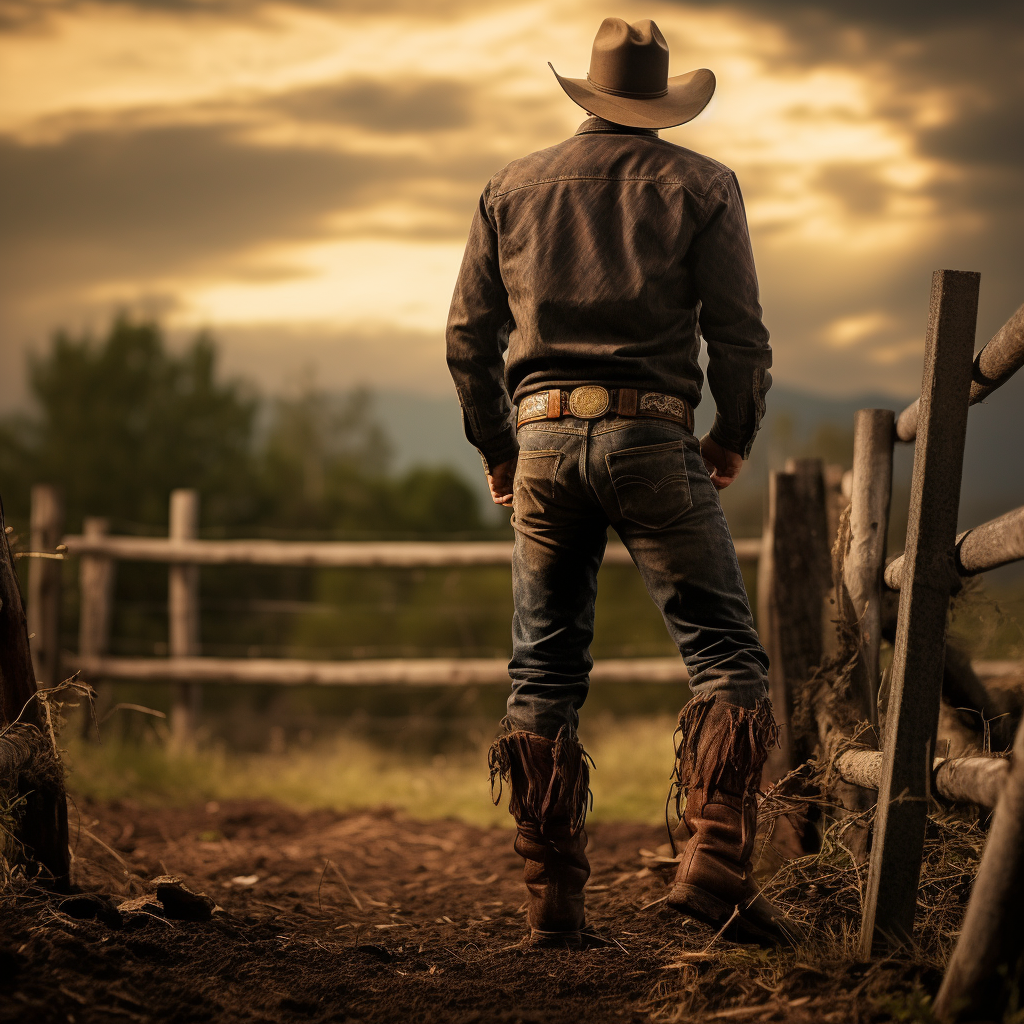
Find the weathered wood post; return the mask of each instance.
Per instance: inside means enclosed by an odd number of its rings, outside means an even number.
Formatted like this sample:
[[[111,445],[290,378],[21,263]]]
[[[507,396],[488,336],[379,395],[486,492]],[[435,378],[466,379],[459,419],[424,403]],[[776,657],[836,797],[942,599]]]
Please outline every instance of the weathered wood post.
[[[107,556],[94,554],[84,554],[80,557],[79,570],[79,589],[80,597],[79,620],[79,655],[98,656],[108,653],[112,616],[116,566],[115,560]],[[101,517],[84,517],[82,535],[88,539],[102,538],[109,533],[109,520]],[[82,724],[84,737],[89,734],[90,718],[88,712]],[[100,684],[107,689],[109,684]]]
[[[1021,908],[1024,903],[1024,725],[1023,721],[1017,729],[1010,768],[998,801],[962,928],[935,1003],[935,1014],[940,1019],[1003,1020],[1012,994],[1019,991],[1024,950],[1024,930],[1021,926]]]
[[[905,555],[904,585],[901,593],[874,835],[860,935],[860,955],[869,957],[876,942],[904,944],[911,940],[916,905],[943,670],[948,609],[954,573],[953,558],[968,407],[980,274],[943,270],[933,275]]]
[[[172,658],[199,655],[199,568],[195,565],[172,563],[169,570],[168,614],[169,622],[169,653]],[[201,692],[198,684],[188,682],[177,684],[171,715],[171,748],[179,752],[193,744]],[[189,489],[175,489],[170,495],[169,536],[172,541],[195,539],[198,533],[199,511],[199,496],[197,491]]]
[[[49,735],[43,728],[43,716],[35,699],[36,688],[26,617],[3,518],[3,509],[0,501],[0,731],[7,743],[0,742],[0,754],[5,765],[3,784],[15,783],[24,798],[17,837],[23,843],[27,856],[42,865],[56,889],[66,889],[70,873],[66,799],[62,780],[57,779],[40,786],[25,785],[17,776],[25,758],[16,748],[25,745],[13,739],[16,735],[28,745],[28,755],[36,748],[56,757]],[[27,743],[30,735],[35,742]]]
[[[39,685],[50,688],[61,681],[59,634],[61,590],[61,565],[59,561],[45,558],[31,558],[28,569],[28,623],[35,678]],[[59,491],[51,485],[35,485],[31,491],[30,524],[30,547],[32,552],[52,554],[62,538],[64,522],[63,507]]]
[[[800,459],[787,462],[787,473],[772,473],[769,479],[769,506],[761,565],[768,567],[763,586],[759,586],[759,614],[762,636],[771,664],[769,675],[770,694],[780,730],[780,745],[770,753],[764,781],[777,781],[810,751],[803,750],[803,738],[794,736],[791,723],[794,689],[807,681],[822,659],[822,607],[830,585],[827,513],[821,459]]]
[[[844,563],[843,584],[859,627],[858,697],[865,720],[877,723],[877,698],[880,678],[879,659],[881,632],[881,608],[885,552],[891,502],[895,413],[891,410],[863,409],[856,413],[854,423],[854,448],[850,522],[850,546]]]
[[[840,464],[830,463],[825,465],[824,472],[824,479],[826,499],[826,518],[828,534],[827,538],[830,549],[836,538],[842,513],[849,504],[849,499],[843,492],[842,482],[845,475],[844,467]]]
[[[79,569],[80,591],[79,654],[102,655],[108,652],[113,606],[113,598],[115,579],[115,561],[108,556],[93,554],[81,555]],[[104,538],[109,532],[109,521],[102,517],[86,517],[83,522],[83,537],[90,539]]]

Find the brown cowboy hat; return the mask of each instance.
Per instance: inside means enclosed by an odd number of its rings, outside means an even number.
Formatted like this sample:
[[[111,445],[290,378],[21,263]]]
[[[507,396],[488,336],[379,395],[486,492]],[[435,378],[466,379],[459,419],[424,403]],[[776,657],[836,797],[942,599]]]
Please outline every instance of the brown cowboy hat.
[[[587,111],[616,123],[632,127],[658,129],[680,125],[696,117],[710,101],[716,86],[715,75],[709,69],[700,69],[672,78],[668,77],[669,50],[664,37],[653,20],[642,20],[631,25],[619,18],[605,18],[594,40],[589,74],[585,80],[562,77],[549,65],[562,88],[571,99]]]

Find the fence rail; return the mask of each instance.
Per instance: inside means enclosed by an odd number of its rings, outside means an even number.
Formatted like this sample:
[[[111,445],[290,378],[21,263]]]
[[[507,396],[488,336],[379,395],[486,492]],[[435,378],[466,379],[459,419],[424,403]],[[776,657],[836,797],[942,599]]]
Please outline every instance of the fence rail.
[[[995,807],[1009,771],[1010,763],[1006,758],[979,755],[954,758],[936,758],[932,764],[932,791],[947,802],[955,804],[970,804],[989,809]],[[883,753],[876,750],[847,750],[835,758],[835,768],[844,781],[863,788],[878,791],[883,767]]]
[[[970,577],[1024,559],[1024,506],[960,534],[956,539],[954,566],[959,576]],[[885,585],[893,590],[901,589],[905,558],[901,555],[893,560],[885,569]]]
[[[385,685],[427,686],[508,684],[507,658],[416,658],[328,661],[275,658],[221,658],[202,656],[199,640],[200,616],[198,574],[200,566],[247,565],[315,568],[414,569],[510,566],[513,548],[511,541],[422,541],[310,542],[249,539],[233,540],[203,540],[196,537],[198,525],[198,494],[184,488],[171,493],[169,537],[110,536],[104,518],[86,518],[82,533],[61,538],[67,555],[79,557],[80,595],[79,650],[62,654],[62,667],[92,681],[127,680],[178,683],[171,715],[171,741],[177,748],[187,743],[194,730],[202,683],[336,686]],[[120,560],[168,564],[168,658],[115,657],[108,654],[117,564]],[[685,684],[689,676],[680,658],[647,657],[598,661],[590,674],[593,681],[610,681]],[[61,505],[53,489],[42,485],[33,490],[34,519],[52,547],[61,533]],[[41,651],[56,650],[56,602],[49,603],[50,619],[40,619],[32,647]],[[734,541],[739,559],[749,561],[762,557],[762,538],[747,538]],[[622,543],[609,543],[603,560],[607,565],[633,564]],[[29,578],[41,581],[46,572],[51,592],[56,568],[33,559]]]
[[[294,659],[189,657],[147,658],[65,655],[67,665],[89,679],[152,681],[185,681],[197,683],[351,686],[374,684],[424,686],[509,684],[508,658],[489,658],[417,659],[413,658],[340,661],[311,661]],[[589,675],[592,682],[614,681],[632,683],[685,684],[689,678],[684,664],[679,657],[646,657],[631,659],[607,659],[596,662]]]
[[[122,560],[194,565],[218,565],[241,564],[269,566],[324,568],[419,568],[510,565],[513,543],[504,541],[436,542],[405,541],[315,542],[256,540],[182,540],[146,537],[70,535],[63,538],[68,554]],[[761,555],[761,538],[734,540],[738,557],[742,560],[755,560]],[[605,564],[633,564],[628,552],[622,544],[610,543],[604,557]]]
[[[215,682],[290,685],[466,685],[508,683],[507,659],[387,659],[328,661],[270,658],[213,658],[199,655],[198,633],[199,607],[194,572],[201,566],[241,564],[317,568],[453,568],[510,565],[513,542],[386,541],[368,542],[298,542],[255,540],[202,540],[187,536],[195,527],[197,500],[195,492],[180,490],[171,495],[171,538],[109,536],[104,520],[88,519],[83,533],[62,538],[68,554],[80,556],[81,610],[79,652],[63,654],[64,667],[92,680],[175,681],[186,687]],[[112,657],[107,654],[112,609],[114,564],[118,561],[158,562],[169,564],[169,628],[171,656],[163,658]],[[593,667],[591,680],[685,684],[689,676],[680,658],[606,659]],[[180,690],[171,732],[188,733],[193,725],[189,709],[197,703],[194,690]],[[735,540],[738,558],[747,561],[761,558],[761,538]],[[603,562],[614,565],[633,564],[628,552],[621,543],[611,543]],[[60,507],[47,495],[43,495],[48,510]]]
[[[1024,365],[1024,305],[1021,305],[1010,318],[975,357],[972,369],[969,402],[970,406],[979,403],[1004,384]],[[916,440],[920,403],[919,398],[901,412],[896,421],[896,438],[904,443]]]

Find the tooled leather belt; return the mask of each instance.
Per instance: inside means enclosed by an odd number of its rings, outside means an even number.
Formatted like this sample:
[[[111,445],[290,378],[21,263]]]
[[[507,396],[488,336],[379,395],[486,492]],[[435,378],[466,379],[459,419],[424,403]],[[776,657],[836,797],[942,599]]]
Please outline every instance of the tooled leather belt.
[[[596,419],[609,414],[630,417],[664,419],[683,425],[692,433],[694,426],[693,409],[687,401],[672,395],[629,388],[607,388],[596,385],[584,385],[569,389],[552,389],[533,393],[521,399],[518,409],[517,426],[536,421],[555,419],[568,415],[583,419]]]

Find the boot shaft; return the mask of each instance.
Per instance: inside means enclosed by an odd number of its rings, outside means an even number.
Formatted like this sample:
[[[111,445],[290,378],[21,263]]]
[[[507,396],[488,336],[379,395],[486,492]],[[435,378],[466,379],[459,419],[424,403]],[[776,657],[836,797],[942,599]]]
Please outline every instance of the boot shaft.
[[[680,797],[692,789],[702,789],[710,795],[717,790],[739,797],[757,791],[768,752],[778,743],[778,728],[773,717],[770,700],[760,699],[752,710],[725,702],[713,696],[693,698],[680,712],[677,733],[679,738],[676,750],[675,783]]]
[[[555,740],[524,731],[509,732],[495,740],[489,753],[489,763],[492,793],[496,779],[509,785],[509,810],[521,829],[542,832],[547,828],[567,826],[573,834],[583,828],[590,801],[589,777],[590,759],[574,734],[564,726]],[[500,790],[494,803],[500,799]]]
[[[768,700],[761,700],[752,710],[732,705],[712,696],[693,700],[680,712],[674,783],[676,808],[680,823],[672,835],[673,844],[688,844],[691,850],[699,848],[735,864],[741,871],[749,870],[755,839],[757,815],[756,793],[768,751],[777,741],[778,732]]]
[[[509,809],[518,827],[513,849],[524,859],[524,879],[527,889],[527,919],[535,943],[578,943],[585,923],[584,888],[591,872],[586,854],[587,838],[584,823],[589,804],[589,758],[574,735],[563,729],[555,741],[530,733],[516,730],[496,739],[489,754],[492,790],[496,779],[509,785]]]

